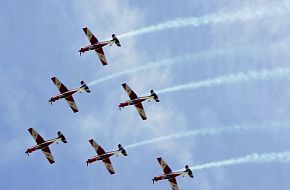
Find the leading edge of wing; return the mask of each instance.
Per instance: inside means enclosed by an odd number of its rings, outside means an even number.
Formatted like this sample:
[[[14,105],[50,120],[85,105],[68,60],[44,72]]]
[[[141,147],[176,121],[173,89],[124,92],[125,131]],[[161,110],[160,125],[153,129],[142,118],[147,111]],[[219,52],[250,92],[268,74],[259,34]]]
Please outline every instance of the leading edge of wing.
[[[97,39],[91,31],[86,27],[84,27],[83,30],[89,40],[91,44],[95,44],[99,41]]]
[[[113,167],[109,158],[102,160],[105,165],[107,169],[111,175],[115,174],[114,168]]]
[[[70,107],[74,113],[78,112],[78,109],[74,100],[72,96],[68,96],[70,97],[65,98]]]
[[[32,128],[29,128],[28,130],[32,137],[33,137],[37,144],[40,144],[46,141]]]
[[[51,79],[55,85],[59,90],[61,93],[67,92],[68,90],[66,86],[60,82],[61,81],[56,78],[57,77],[52,77]]]
[[[128,95],[131,100],[136,99],[138,98],[137,94],[126,84],[128,83],[123,83],[122,86]]]
[[[55,161],[53,157],[49,148],[50,147],[46,147],[41,149],[43,152],[45,156],[49,162],[51,164],[55,163]]]
[[[146,114],[143,107],[141,103],[139,103],[135,105],[136,108],[138,112],[142,119],[142,120],[146,120],[147,119]]]
[[[160,157],[157,158],[157,159],[159,163],[162,168],[162,170],[163,170],[165,174],[171,173],[173,171],[171,169],[165,161]]]
[[[99,48],[95,50],[100,60],[104,66],[108,64],[107,63],[106,57],[102,48]]]
[[[105,152],[103,148],[97,143],[92,139],[90,139],[89,142],[94,149],[98,155],[106,154],[105,153]]]
[[[177,183],[176,178],[175,178],[168,179],[169,182],[172,188],[172,190],[179,190]]]

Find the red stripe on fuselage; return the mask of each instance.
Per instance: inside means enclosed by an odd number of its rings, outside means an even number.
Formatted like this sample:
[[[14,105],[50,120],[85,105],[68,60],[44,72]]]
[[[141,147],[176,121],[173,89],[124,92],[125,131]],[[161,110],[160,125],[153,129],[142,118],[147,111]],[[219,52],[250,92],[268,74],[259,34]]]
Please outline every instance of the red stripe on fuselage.
[[[53,140],[49,140],[43,143],[39,144],[27,149],[27,152],[30,153],[43,148],[47,147],[56,141],[54,140],[56,139],[51,139]]]
[[[120,103],[119,107],[124,107],[132,105],[135,105],[141,103],[149,98],[147,97],[142,97],[137,99],[131,100],[129,100],[125,102],[121,103]]]
[[[91,45],[86,46],[80,49],[79,52],[83,53],[87,51],[100,49],[101,48],[109,44],[109,42],[98,42],[98,43]]]
[[[60,99],[66,98],[73,95],[74,93],[78,92],[79,89],[72,89],[74,90],[70,90],[64,93],[59,94],[55,96],[51,97],[50,102],[54,102]]]
[[[87,163],[92,163],[99,160],[104,160],[108,158],[109,158],[115,154],[115,152],[108,152],[108,153],[96,156],[93,157],[87,160]]]
[[[174,178],[182,174],[183,173],[178,173],[180,172],[176,173],[172,173],[163,175],[157,176],[154,177],[154,180],[157,181],[161,180]]]

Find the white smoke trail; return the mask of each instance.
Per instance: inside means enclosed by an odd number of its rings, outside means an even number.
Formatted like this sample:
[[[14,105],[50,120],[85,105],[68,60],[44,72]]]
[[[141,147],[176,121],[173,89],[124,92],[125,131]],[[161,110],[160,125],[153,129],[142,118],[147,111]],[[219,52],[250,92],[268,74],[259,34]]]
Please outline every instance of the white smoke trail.
[[[289,163],[290,161],[290,151],[285,151],[287,152],[278,152],[263,154],[259,154],[255,153],[241,157],[225,160],[198,165],[191,167],[189,167],[193,170],[201,170],[206,169],[223,167],[228,166],[245,164],[254,163],[268,163],[272,162]],[[183,170],[185,169],[181,169],[179,170]]]
[[[252,130],[263,130],[267,129],[267,130],[271,129],[275,129],[276,130],[280,128],[285,128],[290,127],[290,122],[273,122],[271,123],[267,122],[267,124],[261,124],[263,123],[257,124],[252,124],[239,126],[225,127],[221,127],[209,128],[194,130],[184,132],[165,136],[154,138],[147,140],[130,144],[125,147],[125,149],[129,149],[138,148],[136,147],[147,145],[164,141],[191,137],[200,136],[213,135],[223,133],[245,132]]]
[[[106,76],[88,83],[88,86],[92,86],[98,84],[123,76],[133,74],[151,69],[157,68],[157,67],[173,65],[179,64],[183,64],[187,63],[192,64],[196,63],[197,60],[203,58],[208,58],[217,56],[222,55],[230,55],[234,52],[239,52],[237,53],[246,52],[253,53],[253,52],[257,53],[266,51],[270,51],[268,47],[268,46],[272,47],[276,47],[275,43],[267,45],[259,46],[252,46],[254,45],[249,46],[235,47],[230,47],[222,49],[215,49],[207,51],[197,53],[187,54],[181,56],[177,56],[172,58],[160,60],[155,62],[148,63],[142,66],[137,67],[135,68],[122,71]]]
[[[255,80],[266,80],[273,79],[279,77],[290,77],[290,68],[276,68],[272,70],[270,70],[264,69],[260,71],[249,71],[245,73],[241,72],[233,74],[224,75],[214,78],[212,78],[197,82],[193,82],[185,84],[175,86],[156,91],[157,94],[167,93],[184,90],[190,90],[188,89],[194,90],[196,89],[209,87],[235,83],[242,82],[247,82]]]
[[[135,68],[122,71],[101,78],[96,80],[89,83],[88,86],[92,86],[98,84],[108,81],[112,79],[126,75],[133,74],[143,71],[151,69],[162,66],[166,66],[170,65],[177,64],[196,59],[204,57],[209,57],[232,52],[235,48],[226,48],[228,49],[214,50],[199,53],[187,54],[182,56],[178,56],[173,58],[165,59],[154,62],[149,63],[145,65]]]
[[[135,36],[158,31],[183,27],[189,26],[196,27],[204,25],[213,24],[223,22],[228,22],[245,21],[260,18],[276,16],[288,14],[290,9],[289,1],[284,1],[280,3],[269,7],[252,8],[248,8],[235,12],[227,13],[220,11],[216,13],[211,14],[199,17],[178,18],[174,20],[171,20],[154,25],[148,26],[143,28],[119,35],[118,36],[119,38]]]

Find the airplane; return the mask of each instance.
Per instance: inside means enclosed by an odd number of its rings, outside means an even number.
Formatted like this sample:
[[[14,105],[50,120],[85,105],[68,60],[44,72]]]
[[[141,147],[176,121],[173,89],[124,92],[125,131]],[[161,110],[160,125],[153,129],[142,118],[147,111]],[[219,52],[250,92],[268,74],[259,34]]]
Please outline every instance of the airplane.
[[[89,141],[92,146],[95,150],[98,155],[88,159],[86,162],[87,166],[92,163],[99,160],[103,161],[107,169],[111,175],[115,174],[115,172],[110,160],[110,157],[114,155],[118,156],[122,155],[127,156],[127,153],[120,143],[118,146],[118,150],[107,152],[105,152],[103,148],[92,139],[89,140]]]
[[[119,108],[121,111],[121,108],[128,106],[133,105],[136,107],[139,114],[143,120],[146,120],[147,118],[144,109],[142,105],[142,102],[148,100],[149,102],[153,100],[157,101],[155,102],[160,102],[157,95],[156,94],[153,90],[150,91],[151,95],[149,96],[138,97],[134,91],[125,83],[122,84],[122,85],[124,89],[127,93],[130,99],[130,100],[124,102],[119,104]]]
[[[77,92],[81,92],[85,91],[88,93],[90,93],[90,89],[88,87],[85,83],[84,81],[80,81],[81,85],[80,87],[69,90],[68,90],[66,86],[61,83],[56,77],[52,77],[51,79],[58,89],[59,89],[60,93],[60,94],[57,95],[50,98],[49,102],[52,104],[54,102],[60,99],[66,99],[67,102],[73,111],[74,113],[78,112],[78,109],[76,105],[72,95]]]
[[[155,176],[152,180],[154,185],[155,180],[157,183],[157,181],[167,179],[170,183],[173,190],[178,190],[178,187],[176,179],[177,176],[184,176],[182,177],[188,176],[192,178],[194,177],[191,170],[190,169],[188,165],[185,166],[185,171],[176,172],[172,172],[172,171],[168,165],[166,163],[161,157],[157,158],[157,159],[162,168],[164,172],[164,174],[157,176]]]
[[[111,47],[114,43],[118,46],[121,47],[120,41],[118,39],[115,34],[112,34],[112,40],[106,41],[101,41],[100,43],[90,30],[86,27],[84,27],[83,30],[86,35],[88,38],[91,44],[91,45],[86,46],[81,48],[79,51],[80,55],[85,52],[87,51],[94,50],[97,54],[100,60],[104,66],[107,65],[107,62],[103,49],[101,48],[107,45],[110,45]]]
[[[28,130],[29,132],[35,140],[37,144],[37,145],[31,147],[27,149],[25,153],[28,155],[33,152],[40,149],[42,150],[45,156],[48,160],[50,164],[56,163],[53,157],[49,148],[49,144],[50,145],[54,143],[57,143],[61,141],[64,143],[67,143],[67,141],[63,134],[59,131],[58,131],[57,135],[59,136],[56,138],[45,141],[33,128],[29,128]]]

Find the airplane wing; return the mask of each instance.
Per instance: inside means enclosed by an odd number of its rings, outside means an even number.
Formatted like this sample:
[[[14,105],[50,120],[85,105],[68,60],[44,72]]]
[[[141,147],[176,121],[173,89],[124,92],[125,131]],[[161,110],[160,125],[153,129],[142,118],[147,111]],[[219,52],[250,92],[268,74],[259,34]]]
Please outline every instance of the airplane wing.
[[[40,143],[46,142],[44,140],[33,128],[29,128],[28,130],[29,132],[35,140],[37,144],[42,144]]]
[[[157,159],[165,174],[171,173],[172,171],[168,165],[167,166],[166,162],[160,157],[158,158]]]
[[[41,149],[43,152],[45,156],[49,162],[51,164],[55,163],[54,159],[49,148],[50,147],[46,147]]]
[[[67,102],[73,111],[74,113],[78,112],[78,109],[72,96],[68,96],[70,97],[65,98]]]
[[[111,175],[115,174],[114,168],[113,167],[109,158],[102,160],[105,165],[107,169],[110,173]]]
[[[60,82],[56,77],[52,77],[51,79],[56,86],[59,90],[61,93],[67,92],[68,91],[67,87]]]
[[[135,105],[136,108],[139,114],[143,120],[146,120],[147,118],[143,107],[141,103],[139,103]]]
[[[86,27],[84,27],[83,30],[89,40],[91,44],[95,44],[99,41],[97,39],[90,30]]]
[[[92,139],[89,140],[89,141],[92,146],[95,150],[98,155],[106,154],[105,153],[105,152],[103,148]],[[109,162],[110,164],[110,161]]]
[[[102,48],[99,48],[95,50],[99,58],[103,65],[107,65],[107,61],[103,50]]]
[[[134,91],[125,83],[122,84],[122,85],[124,89],[127,93],[131,100],[135,99],[139,98],[138,97]]]
[[[178,187],[177,182],[175,178],[172,178],[167,181],[169,181],[172,188],[172,190],[178,190]]]

